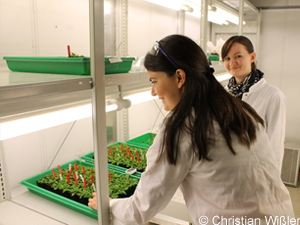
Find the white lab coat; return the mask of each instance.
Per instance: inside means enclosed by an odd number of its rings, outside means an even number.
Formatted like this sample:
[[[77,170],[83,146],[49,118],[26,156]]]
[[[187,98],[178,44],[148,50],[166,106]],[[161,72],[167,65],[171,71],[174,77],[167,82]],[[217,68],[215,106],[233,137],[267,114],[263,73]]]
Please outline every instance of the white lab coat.
[[[281,180],[279,171],[268,138],[262,127],[257,133],[257,141],[252,145],[250,150],[238,143],[236,135],[232,134],[232,144],[237,154],[233,155],[227,146],[219,127],[215,124],[216,141],[214,145],[209,145],[209,156],[213,161],[199,160],[192,153],[191,142],[188,136],[181,137],[180,144],[180,151],[176,166],[168,164],[165,156],[156,162],[164,130],[163,124],[147,154],[147,169],[142,175],[135,192],[130,198],[110,200],[113,225],[141,225],[146,223],[168,204],[177,188],[181,188],[185,201],[194,225],[199,225],[199,218],[207,217],[209,224],[218,224],[222,218],[234,218],[241,221],[241,218],[256,218],[261,221],[261,225],[265,224],[265,216],[289,216],[293,218],[294,214],[289,193]]]
[[[242,100],[246,102],[254,108],[258,114],[262,117],[265,122],[266,131],[268,135],[272,147],[272,151],[274,151],[278,166],[281,172],[284,150],[285,129],[286,121],[286,99],[283,93],[279,89],[272,85],[266,82],[267,81],[263,78],[249,88],[249,92],[243,94]],[[226,89],[228,92],[228,88],[226,85]]]

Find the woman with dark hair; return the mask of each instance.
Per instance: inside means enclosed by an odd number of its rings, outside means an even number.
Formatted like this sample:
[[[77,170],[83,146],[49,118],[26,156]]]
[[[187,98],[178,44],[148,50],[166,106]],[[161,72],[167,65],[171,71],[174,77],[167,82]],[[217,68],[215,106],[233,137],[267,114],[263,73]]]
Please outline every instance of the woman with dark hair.
[[[270,149],[270,144],[263,127],[263,121],[249,105],[226,92],[213,75],[208,63],[206,56],[200,47],[190,39],[181,35],[170,35],[156,43],[152,50],[146,55],[144,64],[152,85],[152,95],[157,95],[161,99],[165,109],[170,112],[161,125],[153,144],[149,149],[147,155],[147,167],[141,178],[133,196],[123,199],[114,199],[110,201],[112,224],[117,225],[143,225],[151,219],[168,204],[179,186],[194,224],[217,224],[225,220],[233,220],[245,224],[245,218],[260,220],[262,224],[266,224],[265,217],[276,216],[281,216],[286,219],[294,217],[291,200],[288,191],[282,182],[275,158]],[[94,198],[90,199],[89,206],[96,209],[96,194]]]
[[[264,78],[264,73],[257,69],[255,63],[256,55],[252,44],[250,40],[243,36],[231,36],[224,44],[221,51],[222,59],[227,70],[232,76],[227,85],[226,88],[231,94],[249,104],[250,104],[263,119],[265,123],[266,130],[274,153],[276,158],[278,167],[281,171],[284,152],[285,126],[286,122],[286,100],[284,94],[277,88],[266,82]]]

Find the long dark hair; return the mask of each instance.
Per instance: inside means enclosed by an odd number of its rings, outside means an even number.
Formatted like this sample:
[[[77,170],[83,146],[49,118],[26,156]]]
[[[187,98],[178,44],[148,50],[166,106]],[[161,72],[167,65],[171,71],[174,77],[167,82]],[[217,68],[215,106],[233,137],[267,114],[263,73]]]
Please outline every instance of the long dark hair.
[[[230,50],[233,44],[235,43],[239,43],[243,45],[246,49],[249,54],[250,54],[255,51],[252,43],[247,37],[243,36],[236,35],[238,36],[233,36],[228,39],[223,45],[221,51],[221,56],[223,61]],[[251,65],[252,70],[257,68],[255,62],[252,62]]]
[[[215,78],[212,73],[205,54],[197,44],[186,36],[178,35],[170,35],[159,41],[159,45],[168,56],[179,68],[184,70],[186,74],[186,79],[184,91],[178,104],[172,111],[172,116],[166,117],[165,120],[166,127],[159,155],[157,160],[159,160],[163,153],[166,152],[169,163],[176,165],[177,158],[179,153],[179,144],[180,138],[185,131],[191,136],[192,145],[194,153],[198,156],[199,160],[203,158],[207,160],[211,160],[208,156],[208,145],[214,143],[214,127],[213,122],[217,121],[220,126],[223,135],[231,152],[236,154],[232,146],[232,141],[230,133],[232,131],[237,135],[240,142],[248,147],[256,140],[256,130],[259,123],[263,124],[263,121],[253,109],[252,107],[227,93],[225,90]],[[164,72],[170,77],[175,75],[176,69],[164,55],[158,50],[153,55],[153,51],[148,52],[145,58],[144,66],[147,70]]]

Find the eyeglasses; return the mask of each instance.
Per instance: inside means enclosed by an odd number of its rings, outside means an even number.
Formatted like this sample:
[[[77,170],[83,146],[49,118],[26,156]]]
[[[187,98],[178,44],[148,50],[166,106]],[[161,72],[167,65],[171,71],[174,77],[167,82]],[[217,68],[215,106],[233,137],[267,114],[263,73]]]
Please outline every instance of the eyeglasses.
[[[154,46],[153,45],[154,51],[154,55],[157,55],[160,50],[163,54],[176,69],[179,69],[179,67],[172,61],[170,57],[168,57],[168,56],[163,50],[160,45],[158,41],[157,40]]]

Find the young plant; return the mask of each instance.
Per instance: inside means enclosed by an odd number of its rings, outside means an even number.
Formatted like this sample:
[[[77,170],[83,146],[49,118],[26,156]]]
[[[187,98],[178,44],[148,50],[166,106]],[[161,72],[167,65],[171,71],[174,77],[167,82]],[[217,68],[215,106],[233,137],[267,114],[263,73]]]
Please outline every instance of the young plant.
[[[51,174],[48,174],[44,177],[37,180],[36,182],[38,186],[49,190],[61,195],[65,196],[71,196],[73,200],[75,200],[84,204],[87,204],[89,198],[92,198],[92,193],[94,192],[95,182],[94,176],[95,172],[95,167],[82,166],[80,162],[77,166],[73,165],[58,171],[52,170],[55,171]],[[132,179],[127,175],[119,174],[111,169],[109,173],[109,178],[110,197],[113,198],[123,197],[127,195],[132,193],[138,183],[138,179]],[[79,174],[77,179],[76,173]],[[71,169],[77,167],[77,171],[76,169]],[[51,188],[50,190],[49,185]]]
[[[122,144],[115,144],[111,146],[108,146],[107,151],[108,158],[108,162],[114,165],[122,166],[128,168],[136,168],[138,171],[143,172],[146,168],[146,155],[147,151],[144,149],[136,147],[131,146],[124,143],[120,143]]]

